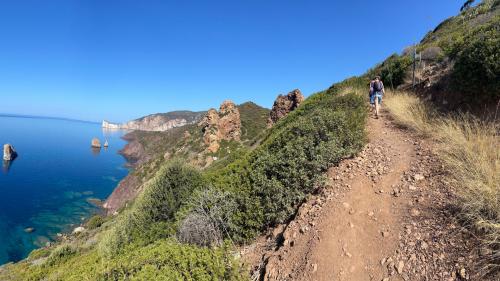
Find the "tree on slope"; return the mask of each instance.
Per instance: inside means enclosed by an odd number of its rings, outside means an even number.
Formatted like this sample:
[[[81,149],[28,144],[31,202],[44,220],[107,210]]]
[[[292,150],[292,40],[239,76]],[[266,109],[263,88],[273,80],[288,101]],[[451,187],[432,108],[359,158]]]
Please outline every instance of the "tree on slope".
[[[475,1],[476,0],[467,0],[462,6],[460,10],[460,12],[464,11],[470,8]]]

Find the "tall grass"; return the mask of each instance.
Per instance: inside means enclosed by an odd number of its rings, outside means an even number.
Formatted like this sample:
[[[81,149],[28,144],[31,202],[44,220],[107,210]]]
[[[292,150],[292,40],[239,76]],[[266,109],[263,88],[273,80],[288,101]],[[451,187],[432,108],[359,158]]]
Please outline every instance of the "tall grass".
[[[467,114],[439,115],[433,110],[431,105],[427,104],[416,97],[405,93],[399,93],[387,98],[386,105],[391,115],[399,125],[405,126],[424,136],[428,137],[436,141],[437,147],[436,152],[449,171],[450,176],[458,190],[457,194],[459,199],[456,203],[462,217],[478,232],[484,234],[484,246],[490,247],[493,251],[491,256],[486,265],[488,270],[498,271],[500,267],[500,151],[497,120],[487,123]]]

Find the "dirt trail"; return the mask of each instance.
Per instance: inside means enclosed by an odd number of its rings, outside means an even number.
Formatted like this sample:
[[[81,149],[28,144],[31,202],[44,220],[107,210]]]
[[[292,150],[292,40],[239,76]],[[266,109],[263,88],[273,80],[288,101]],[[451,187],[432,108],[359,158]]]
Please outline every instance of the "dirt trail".
[[[413,144],[409,144],[402,135],[386,128],[382,120],[369,119],[369,128],[370,152],[381,161],[368,162],[368,168],[373,168],[364,174],[358,174],[346,183],[350,185],[350,191],[345,194],[342,204],[335,204],[317,228],[320,233],[320,241],[309,249],[310,263],[316,265],[317,269],[314,280],[330,280],[334,277],[339,280],[367,280],[371,277],[381,279],[385,273],[379,265],[379,261],[393,252],[397,246],[397,235],[400,229],[401,212],[404,211],[401,200],[397,200],[387,192],[400,183],[400,176],[409,168],[411,161],[415,154]],[[330,178],[335,178],[335,170],[329,172]],[[377,177],[373,177],[377,173]]]
[[[469,280],[471,265],[477,258],[469,235],[457,227],[450,214],[447,202],[454,199],[452,189],[446,181],[440,165],[424,142],[413,140],[409,134],[394,127],[390,121],[383,117],[379,119],[368,118],[369,143],[357,157],[343,161],[340,165],[329,170],[330,184],[301,206],[295,218],[289,224],[281,226],[242,251],[244,259],[253,266],[255,280],[363,280]]]

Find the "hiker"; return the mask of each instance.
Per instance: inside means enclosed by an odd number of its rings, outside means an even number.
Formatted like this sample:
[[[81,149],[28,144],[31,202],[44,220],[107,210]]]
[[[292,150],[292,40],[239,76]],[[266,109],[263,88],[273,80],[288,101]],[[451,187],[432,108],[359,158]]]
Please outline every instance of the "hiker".
[[[380,79],[380,76],[376,76],[370,83],[370,103],[372,107],[374,107],[375,111],[375,115],[378,120],[379,114],[380,106],[382,102],[382,97],[385,93],[385,91],[383,83]]]
[[[374,100],[373,84],[375,80],[376,79],[372,79],[369,83],[369,98],[370,108],[370,112],[373,112],[374,110],[375,105]]]

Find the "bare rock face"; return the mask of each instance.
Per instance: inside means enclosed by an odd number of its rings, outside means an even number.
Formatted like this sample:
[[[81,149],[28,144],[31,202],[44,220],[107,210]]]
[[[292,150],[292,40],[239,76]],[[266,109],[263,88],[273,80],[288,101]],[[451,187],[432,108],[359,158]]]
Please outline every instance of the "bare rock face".
[[[199,125],[201,126],[204,134],[203,137],[204,144],[208,146],[206,150],[213,153],[217,151],[220,147],[219,143],[221,139],[219,128],[218,123],[219,125],[219,116],[218,112],[214,109],[210,109],[202,120]]]
[[[93,138],[91,142],[91,147],[94,148],[101,148],[101,145],[99,139],[95,138]]]
[[[219,122],[219,128],[221,135],[222,139],[227,140],[234,140],[239,141],[241,136],[241,122],[239,110],[236,106],[232,101],[226,100],[221,104],[219,114],[220,119]]]
[[[304,101],[304,97],[300,90],[296,89],[286,95],[279,95],[274,103],[267,122],[268,127],[272,127],[276,122],[287,115],[292,111],[296,109]]]
[[[218,113],[215,109],[210,109],[198,125],[202,127],[203,134],[204,132],[203,140],[207,147],[207,151],[214,153],[218,151],[220,147],[220,140],[234,140],[239,141],[241,136],[241,122],[239,110],[232,101],[225,101],[221,105]]]
[[[126,205],[126,203],[134,199],[140,191],[141,186],[140,181],[135,175],[131,173],[121,181],[118,186],[114,189],[112,193],[107,199],[103,205],[109,215],[113,214],[115,212],[122,207]]]
[[[11,161],[17,157],[17,154],[14,148],[11,144],[4,144],[3,151],[3,160],[7,161]]]
[[[150,131],[167,131],[174,128],[184,126],[190,124],[194,124],[199,121],[202,116],[203,116],[204,112],[178,111],[173,111],[173,112],[153,114],[121,124],[117,123],[112,123],[105,120],[102,123],[102,128],[114,130],[117,129],[131,130]]]

